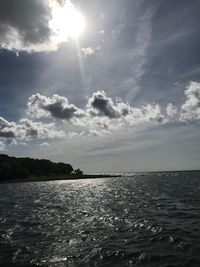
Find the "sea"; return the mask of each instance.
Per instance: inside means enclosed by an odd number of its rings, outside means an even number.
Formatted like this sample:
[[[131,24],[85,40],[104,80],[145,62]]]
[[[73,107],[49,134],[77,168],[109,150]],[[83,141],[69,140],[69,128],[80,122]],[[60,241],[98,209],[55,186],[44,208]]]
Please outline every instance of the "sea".
[[[86,266],[90,267],[101,266],[111,266],[115,267],[132,266],[200,266],[200,172],[195,171],[191,172],[127,173],[123,177],[58,181],[0,184],[0,266],[50,266],[55,267],[67,266],[71,267]]]

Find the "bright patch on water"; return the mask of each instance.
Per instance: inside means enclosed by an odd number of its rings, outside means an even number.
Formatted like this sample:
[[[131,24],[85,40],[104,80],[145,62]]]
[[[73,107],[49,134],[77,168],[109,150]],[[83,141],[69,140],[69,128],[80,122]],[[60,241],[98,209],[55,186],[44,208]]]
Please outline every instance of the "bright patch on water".
[[[0,185],[0,263],[6,266],[10,263],[16,263],[20,264],[29,263],[33,266],[37,264],[43,266],[132,266],[200,266],[200,193],[200,173],[187,173],[163,174],[138,174],[133,177],[128,177],[71,181],[62,181]]]

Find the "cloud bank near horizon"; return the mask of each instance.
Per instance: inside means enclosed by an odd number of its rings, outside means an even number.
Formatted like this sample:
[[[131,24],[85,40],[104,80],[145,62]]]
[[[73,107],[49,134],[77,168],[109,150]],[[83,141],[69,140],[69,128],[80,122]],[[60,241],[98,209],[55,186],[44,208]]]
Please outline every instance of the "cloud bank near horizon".
[[[119,98],[118,97],[115,101],[108,97],[104,91],[98,91],[92,94],[87,100],[86,107],[82,109],[73,104],[64,96],[54,95],[50,97],[42,95],[38,93],[29,97],[27,104],[26,117],[16,122],[10,122],[0,116],[0,150],[5,149],[7,145],[27,142],[34,139],[42,140],[46,139],[63,138],[67,136],[75,137],[81,135],[94,135],[96,136],[110,133],[124,127],[135,127],[144,124],[148,125],[157,124],[167,124],[176,122],[178,124],[199,121],[200,117],[200,83],[190,82],[185,91],[185,102],[179,107],[174,106],[172,103],[168,103],[167,106],[163,107],[156,103],[151,103],[138,107],[133,107]],[[68,133],[62,129],[68,127],[75,130]],[[52,120],[52,122],[47,122],[44,120]]]
[[[10,122],[5,119],[1,117],[0,118],[0,150],[4,150],[5,149],[7,145],[15,144],[19,143],[20,144],[25,144],[25,142],[35,139],[49,139],[60,138],[65,136],[64,132],[55,128],[55,124],[53,123],[49,123],[35,122],[30,120],[26,118],[22,119],[17,122]]]

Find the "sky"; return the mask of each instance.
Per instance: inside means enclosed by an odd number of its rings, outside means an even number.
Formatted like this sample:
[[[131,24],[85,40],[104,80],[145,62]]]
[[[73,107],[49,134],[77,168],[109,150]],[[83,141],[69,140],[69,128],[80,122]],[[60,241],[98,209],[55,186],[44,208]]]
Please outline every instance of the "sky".
[[[71,163],[74,168],[80,168],[85,172],[119,172],[200,169],[200,15],[200,0],[75,0],[0,0],[0,153],[23,157],[45,158],[58,162]]]

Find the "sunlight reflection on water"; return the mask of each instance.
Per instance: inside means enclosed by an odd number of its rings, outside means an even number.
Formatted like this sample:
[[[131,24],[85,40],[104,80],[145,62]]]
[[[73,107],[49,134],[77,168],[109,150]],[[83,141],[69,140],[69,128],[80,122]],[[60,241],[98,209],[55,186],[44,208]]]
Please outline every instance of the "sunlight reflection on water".
[[[200,198],[199,194],[200,180],[196,175],[189,174],[169,177],[156,174],[142,176],[102,179],[63,181],[0,185],[0,207],[1,211],[0,220],[1,247],[0,258],[0,263],[6,263],[10,262],[44,264],[52,266],[90,266],[126,266],[133,264],[148,264],[148,266],[168,264],[180,265],[184,262],[195,262],[200,263],[198,241],[200,237]]]

